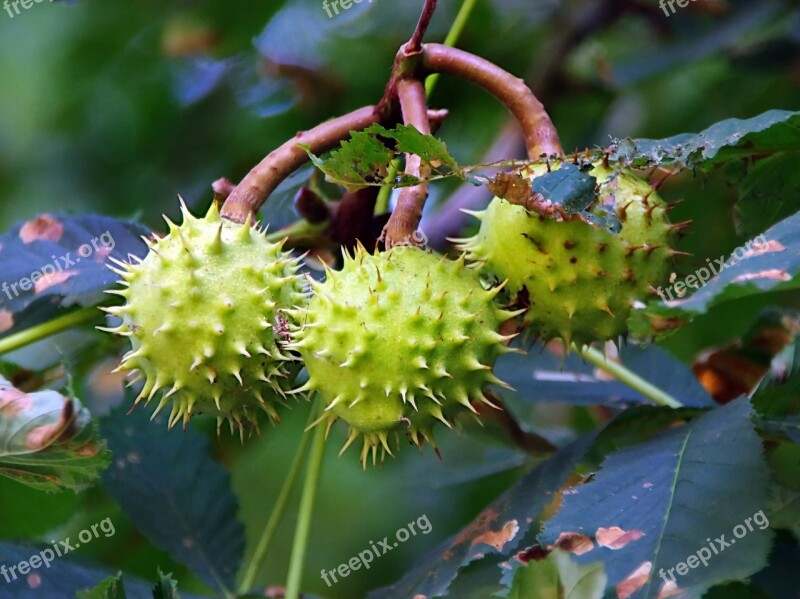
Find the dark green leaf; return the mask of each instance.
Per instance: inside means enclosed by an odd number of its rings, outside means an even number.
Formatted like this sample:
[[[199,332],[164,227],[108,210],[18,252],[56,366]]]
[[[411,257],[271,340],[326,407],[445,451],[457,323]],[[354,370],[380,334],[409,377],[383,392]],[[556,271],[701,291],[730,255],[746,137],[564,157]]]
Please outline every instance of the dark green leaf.
[[[735,181],[739,192],[739,200],[736,206],[740,233],[749,236],[753,236],[800,210],[800,169],[798,169],[798,154],[794,152],[781,152],[763,159],[743,163],[745,168],[744,174]]]
[[[135,409],[128,415],[128,405],[122,405],[101,421],[101,430],[115,456],[114,463],[103,476],[104,487],[117,501],[142,533],[155,545],[169,552],[173,558],[191,568],[198,577],[214,588],[231,587],[244,551],[244,529],[237,517],[238,503],[231,490],[229,472],[210,457],[207,439],[190,425],[185,431],[175,430],[168,432],[163,418],[157,417],[152,423],[147,409]]]
[[[763,511],[767,502],[768,471],[762,453],[761,441],[752,428],[750,403],[743,398],[664,433],[647,443],[621,450],[608,457],[592,481],[565,494],[563,505],[558,514],[546,524],[541,539],[543,544],[559,546],[577,553],[579,563],[604,562],[611,588],[625,589],[631,599],[655,599],[667,585],[671,568],[686,568],[676,580],[677,587],[697,593],[723,581],[747,578],[766,564],[772,537]],[[686,562],[693,559],[694,567],[688,569]],[[717,555],[710,548],[713,542]]]
[[[18,224],[0,238],[0,334],[17,330],[22,313],[34,304],[45,306],[45,314],[38,310],[38,318],[41,322],[59,306],[93,306],[104,299],[103,292],[119,278],[106,265],[110,256],[125,261],[130,254],[143,256],[147,249],[140,236],[148,234],[147,229],[136,223],[96,215],[68,216],[44,214],[31,221]]]
[[[517,390],[520,396],[529,401],[542,402],[562,401],[577,405],[598,405],[621,406],[632,404],[649,404],[650,400],[625,384],[599,376],[597,369],[572,352],[565,359],[534,345],[525,355],[510,354],[501,358],[496,367],[497,375]],[[654,345],[644,348],[632,345],[621,348],[621,360],[625,365],[646,380],[671,394],[688,407],[710,407],[715,405],[705,390],[698,382],[689,368],[664,350]]]
[[[716,164],[750,155],[791,151],[800,152],[800,112],[771,110],[751,119],[730,119],[719,122],[697,134],[686,133],[663,139],[616,140],[612,146],[609,159],[627,166],[641,167],[674,164],[691,168],[709,169]]]
[[[482,512],[469,526],[422,558],[420,562],[399,581],[393,585],[371,593],[368,599],[390,599],[420,595],[430,597],[446,594],[448,587],[458,574],[459,569],[473,561],[491,555],[507,556],[512,554],[538,514],[553,498],[555,493],[565,481],[594,439],[594,435],[589,435],[568,446],[530,472]]]
[[[117,578],[107,570],[75,563],[71,554],[59,557],[53,551],[52,546],[37,547],[7,543],[0,543],[0,565],[6,566],[6,575],[0,575],[0,599],[46,599],[74,598],[79,591],[91,592],[97,587],[100,581],[106,582],[109,576]],[[126,577],[125,590],[127,599],[152,599],[151,585],[134,578]],[[36,569],[31,569],[27,576],[19,574],[18,565],[23,561],[29,564],[32,556],[38,556],[42,564]],[[44,565],[46,558],[50,566]],[[16,567],[12,573],[11,566]]]
[[[770,526],[776,529],[784,529],[793,533],[796,538],[800,539],[800,490],[793,489],[777,483],[773,483],[772,490],[772,494],[768,510]]]
[[[395,140],[397,144],[394,149],[397,154],[412,154],[420,157],[424,162],[437,171],[445,167],[453,171],[458,170],[458,165],[454,158],[450,155],[446,145],[443,141],[431,135],[422,134],[412,125],[400,125],[390,130],[376,124],[366,129],[365,133]]]
[[[159,569],[157,573],[158,579],[153,589],[153,599],[180,599],[177,581],[173,579],[171,574],[165,574]]]
[[[364,132],[354,132],[350,140],[342,142],[341,147],[333,152],[325,159],[319,158],[312,154],[307,146],[301,146],[309,155],[313,163],[332,181],[351,188],[378,182],[384,179],[388,171],[388,167],[395,154],[375,137]]]

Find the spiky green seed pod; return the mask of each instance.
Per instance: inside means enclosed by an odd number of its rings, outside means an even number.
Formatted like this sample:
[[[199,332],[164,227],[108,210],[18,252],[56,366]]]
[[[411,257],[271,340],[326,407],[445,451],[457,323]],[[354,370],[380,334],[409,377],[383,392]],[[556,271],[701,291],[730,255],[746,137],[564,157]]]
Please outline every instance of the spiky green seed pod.
[[[455,262],[413,247],[399,247],[372,255],[359,246],[353,258],[346,254],[342,271],[329,271],[325,283],[312,283],[314,294],[306,308],[295,311],[294,347],[300,352],[309,374],[309,381],[301,390],[319,392],[327,407],[323,418],[329,425],[339,417],[351,426],[343,451],[361,435],[363,439],[361,462],[365,464],[371,451],[374,464],[379,447],[391,455],[390,434],[405,431],[411,441],[420,446],[426,440],[433,445],[431,429],[437,420],[449,426],[456,413],[473,410],[471,400],[488,402],[482,391],[486,385],[501,383],[491,371],[497,357],[511,350],[503,344],[510,338],[497,333],[501,323],[517,314],[500,309],[492,301],[498,290],[485,291],[476,273],[464,267],[463,257]]]
[[[597,179],[599,193],[587,212],[609,223],[609,215],[615,219],[616,230],[582,219],[569,220],[544,216],[499,198],[494,198],[485,212],[475,214],[482,222],[476,237],[459,241],[469,260],[476,263],[485,275],[497,281],[507,281],[506,292],[512,305],[527,308],[524,318],[527,331],[537,338],[545,340],[560,338],[567,347],[573,341],[579,344],[615,339],[627,332],[626,323],[635,302],[653,293],[666,275],[669,258],[675,253],[670,247],[675,227],[669,223],[666,204],[648,183],[628,171],[614,172],[602,164],[596,164],[589,174]],[[533,177],[547,173],[547,165],[536,165],[532,170]],[[559,163],[549,165],[550,170],[561,168]]]
[[[154,416],[170,403],[170,428],[180,420],[185,424],[194,413],[214,415],[219,425],[225,419],[242,434],[246,424],[257,425],[257,409],[263,409],[277,421],[274,402],[292,387],[291,375],[297,370],[282,344],[281,329],[287,325],[281,312],[306,300],[301,276],[297,275],[298,261],[267,240],[263,231],[221,219],[215,204],[204,218],[194,218],[182,203],[183,224],[179,227],[167,219],[169,234],[148,244],[150,251],[142,261],[117,264],[123,290],[109,291],[125,298],[126,304],[106,310],[123,320],[119,327],[104,330],[128,337],[133,348],[123,357],[120,369],[136,372],[144,384],[136,403],[162,392]]]

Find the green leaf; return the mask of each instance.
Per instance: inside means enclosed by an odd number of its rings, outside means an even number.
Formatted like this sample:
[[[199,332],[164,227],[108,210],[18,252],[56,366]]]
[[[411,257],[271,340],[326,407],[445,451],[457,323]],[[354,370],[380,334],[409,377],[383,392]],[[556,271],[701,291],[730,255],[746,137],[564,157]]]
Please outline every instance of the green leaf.
[[[365,133],[395,140],[397,144],[394,150],[397,154],[412,154],[420,157],[422,161],[435,170],[440,171],[444,167],[453,171],[457,171],[459,167],[456,161],[450,154],[445,143],[441,140],[431,135],[422,134],[412,125],[401,125],[389,130],[380,125],[376,124],[366,129]]]
[[[184,431],[167,431],[165,419],[160,416],[151,421],[147,410],[136,409],[127,414],[134,397],[128,394],[126,402],[101,421],[101,430],[116,458],[112,466],[103,475],[104,488],[119,504],[138,529],[155,545],[169,552],[173,558],[188,567],[209,586],[222,590],[231,588],[244,551],[244,529],[237,517],[238,503],[232,491],[229,472],[211,457],[208,440],[190,424]]]
[[[117,575],[106,578],[90,591],[79,591],[77,594],[77,599],[126,599],[126,596],[121,571]]]
[[[507,599],[603,599],[607,580],[601,563],[579,565],[565,552],[557,549],[550,552],[544,560],[532,560],[524,567],[518,569],[515,574],[513,584]]]
[[[727,169],[729,173],[743,171],[732,179],[738,188],[739,198],[736,207],[738,229],[742,235],[753,236],[800,210],[800,169],[797,168],[798,156],[796,152],[781,152],[759,160],[737,163],[736,168]]]
[[[743,398],[678,427],[668,430],[646,443],[617,451],[607,458],[593,480],[566,493],[560,512],[546,524],[540,539],[541,545],[561,547],[574,553],[579,563],[603,562],[612,588],[620,595],[632,599],[656,599],[665,590],[679,589],[696,594],[720,582],[747,578],[766,565],[772,539],[764,513],[768,497],[768,469],[763,456],[761,440],[752,428],[750,403]]]
[[[158,579],[153,589],[153,599],[180,599],[177,581],[173,579],[171,574],[165,574],[158,568]]]
[[[363,132],[354,132],[350,139],[341,143],[340,149],[334,151],[325,159],[317,158],[310,150],[308,146],[300,145],[308,154],[314,164],[332,181],[350,188],[363,186],[382,181],[388,172],[388,167],[394,156],[393,152],[387,148],[376,137]]]
[[[561,599],[561,586],[558,568],[554,560],[549,555],[547,559],[530,561],[526,566],[518,569],[515,574],[513,583],[507,599]]]
[[[661,329],[659,323],[669,319],[688,320],[697,315],[707,313],[713,306],[729,301],[767,292],[783,291],[800,288],[800,213],[796,213],[755,238],[735,249],[728,258],[709,259],[694,274],[665,287],[659,289],[662,299],[634,311],[629,320],[630,329],[634,334],[645,337],[658,333]],[[691,289],[697,289],[692,295],[684,296]]]
[[[300,144],[301,148],[306,151],[312,161],[327,177],[331,182],[339,184],[351,189],[372,185],[382,184],[387,176],[391,162],[397,157],[406,153],[418,155],[432,170],[433,176],[442,176],[456,174],[463,176],[456,162],[449,153],[444,142],[430,135],[424,135],[411,125],[401,125],[393,129],[388,129],[376,124],[362,131],[353,132],[350,139],[341,143],[339,149],[333,151],[324,159],[313,154],[308,146]],[[417,184],[420,180],[409,175],[400,174],[393,183],[397,186],[405,186]]]
[[[0,376],[0,474],[40,490],[55,491],[67,488],[78,490],[85,488],[94,482],[110,460],[110,455],[100,441],[88,410],[83,407],[77,398],[68,398],[55,391],[24,393],[15,388],[4,378]]]
[[[800,112],[771,110],[750,119],[730,119],[719,122],[697,134],[686,133],[663,139],[634,139],[615,140],[610,149],[609,159],[627,166],[643,167],[675,165],[708,170],[717,164],[747,156],[769,153],[800,151]]]
[[[768,508],[770,525],[774,528],[779,529],[785,529],[791,531],[799,541],[800,539],[800,490],[792,489],[781,484],[774,483],[772,487],[772,496]]]

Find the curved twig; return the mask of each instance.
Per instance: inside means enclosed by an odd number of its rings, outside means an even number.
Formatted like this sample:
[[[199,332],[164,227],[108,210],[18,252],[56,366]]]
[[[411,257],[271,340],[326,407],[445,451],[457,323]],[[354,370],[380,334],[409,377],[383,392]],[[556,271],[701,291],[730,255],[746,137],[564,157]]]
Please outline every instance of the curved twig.
[[[557,131],[544,107],[524,81],[489,61],[464,51],[439,44],[425,44],[422,48],[422,68],[429,72],[446,73],[463,78],[485,89],[505,104],[520,124],[522,128],[529,159],[537,159],[544,155],[564,155]]]
[[[321,154],[349,137],[352,131],[358,131],[383,120],[383,113],[375,106],[367,106],[350,113],[330,120],[304,132],[300,132],[268,155],[245,176],[229,195],[221,211],[221,216],[234,222],[245,223],[248,214],[255,215],[272,191],[288,176],[308,160],[308,154],[297,144],[306,144],[314,154]]]

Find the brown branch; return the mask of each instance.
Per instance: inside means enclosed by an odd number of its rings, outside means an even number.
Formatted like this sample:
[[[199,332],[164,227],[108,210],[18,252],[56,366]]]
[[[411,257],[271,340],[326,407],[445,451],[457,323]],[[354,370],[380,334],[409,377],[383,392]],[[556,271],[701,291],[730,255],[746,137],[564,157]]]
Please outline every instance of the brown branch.
[[[504,70],[491,62],[461,50],[438,44],[425,44],[422,48],[422,68],[429,72],[446,73],[463,78],[485,89],[505,104],[521,126],[529,158],[537,159],[544,155],[563,155],[563,150],[555,127],[543,106],[523,80]]]
[[[383,238],[386,249],[399,245],[407,245],[414,242],[414,234],[419,226],[425,202],[428,195],[428,181],[423,181],[417,185],[403,188],[399,193],[396,206],[384,230]],[[424,86],[420,80],[415,78],[404,78],[396,84],[405,125],[412,125],[423,134],[429,135],[431,131],[428,113]],[[406,158],[406,174],[423,179],[428,178],[430,169],[422,161],[419,156],[408,154]]]
[[[353,112],[330,120],[304,132],[300,132],[268,155],[245,176],[228,197],[220,214],[226,219],[240,223],[246,222],[248,214],[255,215],[272,191],[288,176],[309,159],[306,153],[298,144],[308,145],[313,153],[320,154],[330,149],[350,136],[351,132],[361,130],[374,123],[383,121],[384,116],[376,106],[367,106]]]
[[[422,40],[427,30],[437,6],[437,0],[426,0],[420,17],[415,30],[406,47],[408,53],[417,53],[421,50]]]

